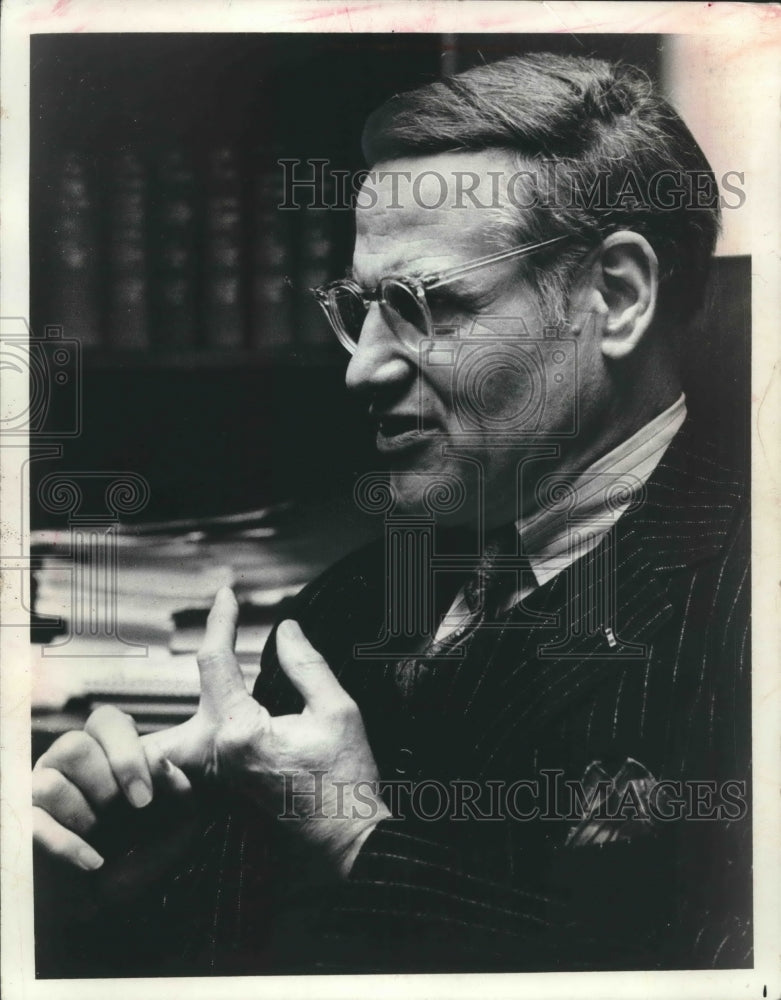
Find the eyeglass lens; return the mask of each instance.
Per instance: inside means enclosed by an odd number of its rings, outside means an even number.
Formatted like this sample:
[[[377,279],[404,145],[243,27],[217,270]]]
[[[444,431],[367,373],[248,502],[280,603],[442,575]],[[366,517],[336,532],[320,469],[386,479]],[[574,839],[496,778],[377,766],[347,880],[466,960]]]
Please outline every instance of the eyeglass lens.
[[[341,330],[351,341],[356,342],[365,319],[367,310],[362,297],[356,292],[348,287],[339,287],[332,290],[330,294],[330,304]]]
[[[428,329],[427,318],[420,301],[412,288],[397,279],[385,279],[382,283],[382,302],[406,324],[415,328],[418,333],[425,335]]]
[[[397,279],[384,279],[380,286],[380,303],[387,311],[387,318],[397,335],[402,336],[411,332],[408,328],[412,326],[418,335],[425,335],[428,329],[428,324],[426,314],[413,289]],[[358,341],[362,327],[366,317],[367,307],[361,295],[353,289],[343,286],[332,291],[331,296],[331,304],[342,332],[354,343]]]

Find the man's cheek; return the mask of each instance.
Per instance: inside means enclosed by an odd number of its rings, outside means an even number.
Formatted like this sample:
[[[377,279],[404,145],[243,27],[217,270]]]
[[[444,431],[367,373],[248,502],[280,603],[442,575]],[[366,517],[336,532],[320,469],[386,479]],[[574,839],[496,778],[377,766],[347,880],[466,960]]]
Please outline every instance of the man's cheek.
[[[538,406],[544,391],[539,365],[522,350],[511,344],[497,346],[493,349],[463,352],[454,371],[450,408],[450,435],[483,436],[500,435],[502,441],[515,432],[522,432]]]

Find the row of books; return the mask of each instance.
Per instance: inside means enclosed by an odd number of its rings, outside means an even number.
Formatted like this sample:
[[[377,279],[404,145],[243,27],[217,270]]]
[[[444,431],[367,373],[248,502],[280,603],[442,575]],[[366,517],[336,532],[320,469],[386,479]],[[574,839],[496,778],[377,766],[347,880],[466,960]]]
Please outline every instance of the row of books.
[[[327,172],[314,177],[314,186],[297,209],[283,210],[285,176],[278,155],[263,151],[254,156],[227,144],[195,152],[180,145],[154,151],[128,148],[97,160],[75,151],[67,153],[50,186],[50,204],[41,241],[47,263],[38,297],[44,322],[62,326],[86,346],[111,350],[179,352],[194,348],[274,353],[332,340],[326,324],[308,290],[339,274],[345,263],[339,257],[341,214],[316,206],[330,203]]]

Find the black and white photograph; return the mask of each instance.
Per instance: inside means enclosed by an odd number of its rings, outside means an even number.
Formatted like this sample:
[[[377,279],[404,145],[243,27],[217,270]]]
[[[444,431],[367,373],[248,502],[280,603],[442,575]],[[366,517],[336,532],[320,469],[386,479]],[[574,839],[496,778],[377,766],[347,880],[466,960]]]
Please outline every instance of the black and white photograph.
[[[388,981],[406,995],[778,996],[778,315],[777,311],[779,8],[752,4],[231,3],[128,4],[12,2],[3,35],[3,291],[0,324],[3,618],[4,838],[4,980],[16,996],[267,996],[367,995]]]

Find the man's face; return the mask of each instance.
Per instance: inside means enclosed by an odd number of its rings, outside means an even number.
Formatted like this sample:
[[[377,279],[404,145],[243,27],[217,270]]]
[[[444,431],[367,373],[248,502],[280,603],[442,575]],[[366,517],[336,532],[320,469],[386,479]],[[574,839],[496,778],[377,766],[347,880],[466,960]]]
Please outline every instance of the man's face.
[[[515,496],[518,462],[530,453],[532,431],[538,443],[572,428],[577,368],[573,341],[554,346],[543,340],[544,315],[525,277],[532,261],[511,259],[478,270],[427,294],[438,343],[431,353],[421,337],[421,350],[413,350],[399,342],[380,304],[372,303],[345,378],[349,389],[363,395],[377,429],[376,446],[388,461],[401,510],[420,511],[424,489],[443,474],[457,477],[471,498],[477,494],[481,469],[488,520],[497,522],[517,516]],[[377,165],[358,202],[372,207],[358,208],[353,277],[362,287],[372,290],[383,276],[419,276],[445,270],[505,248],[496,238],[500,223],[497,207],[481,207],[492,202],[488,171],[500,171],[505,179],[517,170],[509,156],[498,152],[446,154]],[[475,194],[480,204],[458,195],[456,173],[470,170],[484,178]],[[439,208],[424,207],[442,201],[442,182],[427,171],[443,177],[449,195]],[[459,329],[459,335],[436,333],[436,328]],[[497,185],[505,204],[505,180]]]

